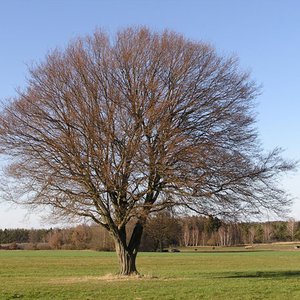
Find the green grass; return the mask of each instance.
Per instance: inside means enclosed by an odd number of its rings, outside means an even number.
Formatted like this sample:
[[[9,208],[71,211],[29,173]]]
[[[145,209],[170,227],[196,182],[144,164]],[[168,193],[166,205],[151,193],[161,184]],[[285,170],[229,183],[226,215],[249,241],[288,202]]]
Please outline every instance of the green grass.
[[[106,253],[87,251],[0,251],[0,299],[115,299],[276,299],[300,299],[300,251],[279,251],[216,253],[139,253],[137,262],[139,271],[146,276],[139,279],[135,278],[127,280],[110,277],[100,277],[109,274],[115,274],[118,270],[117,260],[114,253]]]

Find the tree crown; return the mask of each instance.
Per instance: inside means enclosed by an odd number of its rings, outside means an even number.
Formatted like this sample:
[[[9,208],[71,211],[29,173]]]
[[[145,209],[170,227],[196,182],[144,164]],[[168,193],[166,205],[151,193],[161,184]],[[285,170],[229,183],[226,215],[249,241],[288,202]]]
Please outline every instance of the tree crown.
[[[150,213],[170,207],[181,206],[207,215],[236,216],[259,213],[264,209],[280,212],[289,202],[284,192],[276,186],[277,174],[292,169],[294,165],[281,159],[278,148],[267,155],[263,155],[258,141],[253,112],[253,101],[258,91],[256,84],[249,79],[249,74],[239,70],[237,59],[220,57],[210,45],[191,41],[176,33],[171,32],[155,33],[146,28],[129,28],[120,31],[113,42],[103,31],[97,31],[91,36],[74,41],[63,51],[55,50],[46,57],[45,61],[31,69],[27,89],[5,107],[0,116],[0,144],[1,152],[12,157],[7,172],[22,192],[19,201],[39,205],[49,205],[63,215],[88,217],[110,229],[122,228],[131,218],[144,219]]]

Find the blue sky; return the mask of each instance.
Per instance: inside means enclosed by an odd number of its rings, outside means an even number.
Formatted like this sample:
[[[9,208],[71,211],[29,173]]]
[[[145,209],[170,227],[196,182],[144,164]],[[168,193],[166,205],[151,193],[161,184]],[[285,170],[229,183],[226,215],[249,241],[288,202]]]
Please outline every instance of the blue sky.
[[[235,0],[125,0],[39,0],[35,1],[27,0],[0,0],[0,100],[14,96],[16,87],[24,87],[28,64],[42,60],[49,50],[58,47],[62,48],[73,38],[91,33],[97,28],[102,28],[113,35],[118,29],[133,25],[146,25],[155,30],[162,30],[166,28],[179,32],[192,39],[206,41],[215,46],[220,53],[225,55],[236,54],[239,58],[242,69],[251,70],[252,78],[262,85],[262,94],[257,98],[258,126],[262,143],[265,149],[269,150],[276,146],[284,148],[286,157],[300,160],[300,120],[299,116],[300,108],[299,90],[300,82],[300,0],[253,0],[249,1]],[[25,211],[18,209],[9,209],[7,205],[0,203],[0,228],[11,227],[37,227],[42,225],[38,214],[25,217]],[[300,220],[300,171],[283,179],[282,184],[295,198],[292,215]]]

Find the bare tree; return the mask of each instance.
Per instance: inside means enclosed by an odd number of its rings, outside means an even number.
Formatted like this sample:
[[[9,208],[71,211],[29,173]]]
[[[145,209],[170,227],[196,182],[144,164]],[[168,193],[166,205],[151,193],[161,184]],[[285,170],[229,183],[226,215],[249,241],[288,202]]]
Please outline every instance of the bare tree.
[[[295,219],[294,218],[290,218],[287,223],[287,229],[291,239],[291,241],[294,241],[295,233],[297,229],[297,223]]]
[[[9,185],[13,191],[20,191],[18,202],[52,207],[56,215],[73,217],[77,216],[90,218],[108,230],[114,239],[120,263],[120,274],[137,274],[135,262],[145,222],[150,213],[159,211],[169,207],[181,206],[203,214],[228,217],[257,214],[264,210],[280,211],[289,203],[283,191],[276,187],[277,175],[292,168],[294,164],[283,162],[277,149],[265,156],[261,152],[254,127],[253,100],[257,93],[257,87],[249,78],[248,74],[239,70],[237,60],[219,56],[211,46],[189,40],[173,32],[154,33],[146,28],[129,28],[119,32],[114,40],[99,30],[91,36],[73,41],[64,51],[54,50],[44,61],[31,69],[27,88],[2,109],[0,120],[0,150],[11,159],[5,175],[10,179]],[[126,234],[126,225],[130,220],[136,222],[130,235]]]
[[[92,236],[88,226],[84,225],[78,225],[76,228],[75,227],[71,236],[71,241],[74,245],[76,249],[85,249],[87,248]]]
[[[145,230],[147,235],[154,243],[154,250],[163,251],[165,247],[173,246],[178,245],[181,233],[181,228],[179,223],[177,219],[171,216],[169,212],[161,212],[154,215],[153,217],[149,218]]]
[[[183,222],[183,236],[182,241],[183,239],[183,244],[185,247],[189,246],[190,240],[190,230],[189,226],[188,221],[186,218]]]
[[[263,224],[263,233],[264,231],[263,238],[263,242],[265,243],[269,243],[271,241],[272,233],[272,224],[269,222],[267,222]]]

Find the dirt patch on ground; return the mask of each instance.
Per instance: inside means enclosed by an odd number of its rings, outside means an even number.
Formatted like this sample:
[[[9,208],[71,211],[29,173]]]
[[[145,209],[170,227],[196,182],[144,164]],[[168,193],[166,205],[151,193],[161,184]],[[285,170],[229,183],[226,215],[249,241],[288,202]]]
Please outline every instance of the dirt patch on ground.
[[[121,281],[149,280],[158,279],[158,277],[150,275],[142,275],[124,276],[111,274],[107,274],[103,276],[79,276],[65,277],[52,279],[48,281],[51,284],[70,284],[87,282],[94,281],[104,281],[108,282]]]

